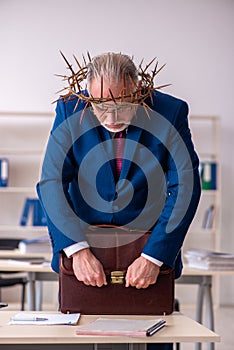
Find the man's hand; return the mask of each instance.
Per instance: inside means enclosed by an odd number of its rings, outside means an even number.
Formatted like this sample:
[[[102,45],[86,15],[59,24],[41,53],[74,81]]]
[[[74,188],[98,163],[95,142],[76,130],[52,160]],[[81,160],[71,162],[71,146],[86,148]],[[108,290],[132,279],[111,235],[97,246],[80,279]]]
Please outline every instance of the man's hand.
[[[135,260],[128,268],[126,276],[126,287],[132,286],[137,288],[138,289],[142,288],[146,288],[151,284],[157,283],[156,282],[160,269],[160,267],[145,258],[141,256]]]
[[[97,286],[100,287],[107,284],[105,275],[102,264],[96,258],[92,253],[89,248],[88,248],[80,250],[72,255],[73,259],[73,267],[74,273],[77,279],[87,285]]]

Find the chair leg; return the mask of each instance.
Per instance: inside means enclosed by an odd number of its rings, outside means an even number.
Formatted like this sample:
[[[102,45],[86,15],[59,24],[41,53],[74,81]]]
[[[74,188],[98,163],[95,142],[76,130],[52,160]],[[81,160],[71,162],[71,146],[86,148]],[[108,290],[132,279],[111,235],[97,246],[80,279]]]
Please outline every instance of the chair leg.
[[[21,310],[24,311],[25,301],[25,296],[26,286],[24,283],[22,286],[22,290],[21,305]]]
[[[180,300],[176,299],[174,301],[174,310],[176,311],[180,311],[180,308],[179,301]],[[180,350],[180,343],[176,343],[176,350]]]
[[[176,299],[174,301],[174,310],[176,311],[180,311],[180,308],[179,301],[180,300]]]

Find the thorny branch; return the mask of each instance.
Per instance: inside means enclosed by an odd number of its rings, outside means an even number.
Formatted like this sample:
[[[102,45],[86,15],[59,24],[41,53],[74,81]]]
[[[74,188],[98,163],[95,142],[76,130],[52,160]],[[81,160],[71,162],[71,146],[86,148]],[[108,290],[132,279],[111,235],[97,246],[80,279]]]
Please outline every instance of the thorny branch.
[[[67,65],[68,70],[70,71],[70,75],[64,75],[56,74],[57,76],[62,77],[62,80],[67,82],[68,86],[57,92],[67,91],[61,98],[67,98],[71,99],[77,97],[78,99],[75,108],[77,108],[80,100],[86,101],[86,107],[91,103],[98,104],[113,100],[115,104],[118,101],[122,102],[126,98],[130,99],[130,103],[139,104],[145,107],[146,109],[147,105],[145,101],[149,96],[152,102],[152,92],[155,90],[159,90],[172,84],[167,84],[155,87],[154,82],[155,78],[160,71],[164,68],[165,64],[158,69],[158,61],[155,62],[156,58],[152,59],[144,68],[142,67],[143,61],[142,59],[138,69],[138,75],[141,82],[140,86],[137,86],[135,82],[136,89],[134,93],[126,94],[126,87],[122,90],[119,96],[115,97],[110,89],[110,97],[104,98],[103,95],[103,77],[101,77],[101,89],[100,98],[94,97],[86,93],[87,66],[88,64],[86,59],[84,55],[82,54],[83,61],[82,65],[74,54],[73,57],[78,68],[76,72],[73,68],[71,63],[69,63],[64,54],[60,51],[63,58]],[[89,63],[92,59],[89,52],[87,52],[87,57]],[[151,67],[155,61],[153,69],[149,72],[150,65]],[[124,77],[124,87],[126,83],[125,81],[126,77]]]

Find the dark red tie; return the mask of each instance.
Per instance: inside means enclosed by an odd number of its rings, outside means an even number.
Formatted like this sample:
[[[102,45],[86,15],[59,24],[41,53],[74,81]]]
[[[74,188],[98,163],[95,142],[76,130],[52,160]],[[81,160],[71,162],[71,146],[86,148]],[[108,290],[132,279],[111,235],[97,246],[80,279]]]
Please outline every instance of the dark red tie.
[[[120,131],[122,132],[117,132],[114,137],[115,139],[115,156],[116,172],[116,176],[117,180],[119,178],[122,167],[122,163],[124,151],[125,143],[125,131]]]

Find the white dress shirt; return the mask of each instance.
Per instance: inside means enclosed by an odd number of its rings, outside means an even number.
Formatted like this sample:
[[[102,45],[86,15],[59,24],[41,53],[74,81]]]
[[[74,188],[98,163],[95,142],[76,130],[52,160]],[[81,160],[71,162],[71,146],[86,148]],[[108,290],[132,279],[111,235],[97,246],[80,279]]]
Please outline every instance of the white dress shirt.
[[[69,257],[70,257],[75,253],[83,249],[88,248],[89,248],[89,245],[87,241],[82,241],[78,243],[76,243],[63,249],[68,258]],[[160,261],[150,256],[143,253],[141,253],[141,257],[142,256],[148,260],[149,260],[155,264],[159,266],[162,266],[163,262]]]

